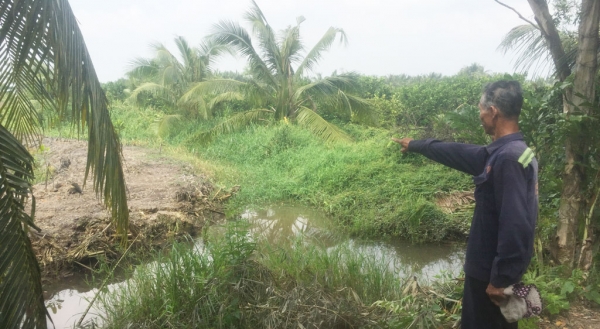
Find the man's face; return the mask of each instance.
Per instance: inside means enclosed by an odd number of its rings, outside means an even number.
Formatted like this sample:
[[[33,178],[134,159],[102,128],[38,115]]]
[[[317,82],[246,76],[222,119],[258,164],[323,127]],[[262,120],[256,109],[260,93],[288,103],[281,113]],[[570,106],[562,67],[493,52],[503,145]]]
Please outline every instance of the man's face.
[[[494,136],[495,126],[495,111],[491,108],[493,107],[485,107],[481,104],[479,104],[479,115],[482,125],[483,128],[486,134]]]

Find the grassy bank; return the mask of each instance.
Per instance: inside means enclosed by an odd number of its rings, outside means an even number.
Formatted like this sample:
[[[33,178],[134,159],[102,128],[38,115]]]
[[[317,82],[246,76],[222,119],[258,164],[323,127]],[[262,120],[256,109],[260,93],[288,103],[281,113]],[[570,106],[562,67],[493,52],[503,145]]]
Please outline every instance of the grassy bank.
[[[253,126],[244,131],[219,137],[209,144],[190,144],[188,138],[211,123],[177,121],[159,129],[160,113],[152,110],[142,110],[122,105],[115,107],[112,114],[124,143],[136,144],[175,150],[174,156],[183,157],[191,154],[209,164],[217,184],[227,189],[238,184],[241,188],[228,206],[233,214],[248,206],[263,206],[274,203],[289,201],[301,202],[323,210],[338,222],[340,226],[355,235],[399,237],[417,242],[437,241],[466,233],[471,214],[469,209],[453,214],[443,212],[435,203],[436,199],[460,191],[472,190],[470,178],[466,175],[443,167],[417,155],[401,155],[398,146],[390,143],[390,135],[387,130],[348,125],[340,126],[353,137],[353,142],[327,145],[302,128],[282,123],[263,126]]]
[[[460,287],[455,283],[443,280],[426,289],[420,289],[413,281],[399,277],[389,269],[384,259],[375,260],[343,247],[328,251],[307,245],[301,241],[285,246],[274,247],[251,238],[243,228],[236,224],[228,226],[225,232],[207,235],[203,249],[194,251],[187,246],[175,245],[171,251],[162,255],[149,266],[138,267],[130,280],[101,296],[97,305],[103,309],[105,328],[347,328],[388,328],[403,327],[413,321],[424,324],[428,323],[438,327],[441,323],[453,323],[460,308],[429,293],[421,292],[431,288],[444,293],[451,299],[460,296]]]

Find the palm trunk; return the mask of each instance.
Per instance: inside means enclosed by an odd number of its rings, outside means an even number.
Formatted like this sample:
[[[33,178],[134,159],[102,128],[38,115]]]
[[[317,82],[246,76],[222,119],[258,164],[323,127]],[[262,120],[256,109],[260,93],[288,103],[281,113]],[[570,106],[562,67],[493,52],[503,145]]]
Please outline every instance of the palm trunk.
[[[582,244],[577,265],[578,267],[587,272],[591,267],[593,258],[593,254],[594,238],[595,237],[594,230],[592,223],[592,218],[594,211],[598,198],[600,191],[597,191],[594,197],[594,200],[591,205],[588,215],[586,216],[586,220]],[[598,177],[597,174],[596,181]]]
[[[586,202],[582,196],[585,174],[584,167],[586,160],[584,156],[586,149],[586,134],[583,130],[569,135],[566,142],[566,163],[563,187],[559,212],[559,225],[557,233],[558,246],[557,255],[558,261],[562,264],[568,264],[570,268],[575,265],[574,260],[578,258],[577,251],[577,230],[582,213],[586,206]],[[595,97],[595,80],[597,69],[598,32],[600,17],[600,2],[596,0],[583,0],[582,5],[582,13],[579,29],[578,51],[571,103],[565,106],[567,116],[574,114],[591,114]],[[586,241],[582,241],[582,247],[593,244],[593,235],[590,229]],[[581,130],[586,129],[584,125],[580,125]]]
[[[563,179],[563,186],[559,211],[559,221],[556,239],[557,243],[556,258],[562,264],[567,264],[572,267],[576,258],[576,250],[578,239],[577,231],[580,217],[585,206],[585,201],[581,196],[584,179],[584,157],[585,145],[584,134],[578,132],[567,137],[565,146],[566,158],[566,164]],[[594,78],[597,72],[598,26],[600,14],[600,3],[596,0],[583,0],[579,30],[578,54],[576,62],[575,78],[572,90],[566,92],[563,99],[564,106],[563,111],[568,116],[575,114],[588,114],[592,108],[582,104],[586,101],[593,104],[595,83]],[[571,73],[565,62],[565,52],[554,22],[549,12],[546,0],[528,0],[543,36],[548,45],[559,79],[563,82]],[[588,238],[593,236],[590,230]]]
[[[582,174],[579,167],[580,159],[576,159],[579,152],[575,150],[577,141],[573,141],[568,139],[565,146],[567,163],[563,177],[563,185],[559,209],[559,220],[556,238],[558,243],[554,252],[557,261],[561,264],[565,264],[569,268],[573,268],[577,243],[577,231],[579,219],[584,205],[581,196]]]

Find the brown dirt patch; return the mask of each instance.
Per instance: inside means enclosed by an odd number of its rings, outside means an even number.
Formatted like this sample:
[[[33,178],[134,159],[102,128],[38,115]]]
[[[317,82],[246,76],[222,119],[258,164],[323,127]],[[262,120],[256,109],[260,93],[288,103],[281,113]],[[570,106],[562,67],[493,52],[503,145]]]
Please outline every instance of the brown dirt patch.
[[[571,306],[569,310],[563,314],[550,318],[543,318],[539,323],[539,328],[546,329],[593,329],[600,328],[600,313],[598,308],[590,308],[586,305],[577,303]]]
[[[100,258],[109,261],[118,259],[124,250],[110,222],[110,215],[93,192],[91,179],[83,188],[88,143],[82,141],[47,138],[43,141],[45,151],[36,153],[43,181],[33,187],[37,203],[35,223],[42,231],[29,234],[46,281],[70,275],[72,271],[95,266]],[[162,247],[169,241],[186,236],[195,236],[207,221],[222,219],[221,203],[231,194],[216,191],[205,175],[198,173],[189,165],[181,163],[165,155],[160,155],[158,151],[139,147],[127,146],[123,148],[125,177],[128,191],[128,204],[130,212],[130,228],[129,241],[133,241],[132,251],[147,251]],[[81,194],[77,186],[82,187]]]

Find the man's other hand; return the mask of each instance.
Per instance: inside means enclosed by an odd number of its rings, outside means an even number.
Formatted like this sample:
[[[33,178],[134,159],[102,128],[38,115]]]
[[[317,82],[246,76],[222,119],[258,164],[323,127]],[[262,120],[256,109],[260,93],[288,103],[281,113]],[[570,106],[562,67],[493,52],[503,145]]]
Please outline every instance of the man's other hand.
[[[504,294],[504,288],[497,288],[495,287],[490,283],[487,288],[486,291],[487,294],[491,300],[495,305],[500,306],[504,304],[507,300],[508,297]]]
[[[414,139],[410,138],[401,138],[403,139],[392,138],[392,142],[393,141],[401,145],[401,152],[404,153],[408,151],[408,146],[410,142],[411,141]]]

